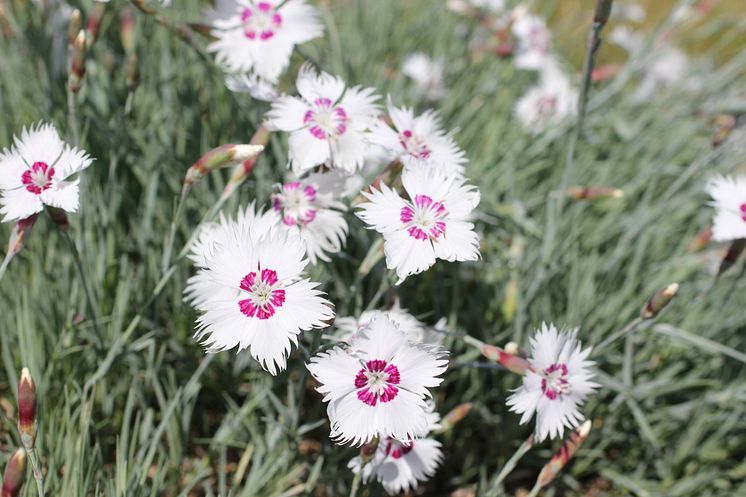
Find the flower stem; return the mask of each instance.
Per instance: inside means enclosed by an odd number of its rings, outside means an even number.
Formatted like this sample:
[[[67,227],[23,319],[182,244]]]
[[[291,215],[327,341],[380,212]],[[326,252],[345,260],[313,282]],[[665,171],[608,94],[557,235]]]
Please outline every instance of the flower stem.
[[[186,197],[190,188],[188,184],[184,184],[180,195],[175,213],[170,226],[170,229],[163,255],[161,267],[164,274],[168,271],[170,264],[177,225],[180,219],[184,206]]]
[[[39,459],[36,453],[36,448],[32,448],[26,451],[31,465],[33,476],[35,480],[39,497],[44,497],[44,482]]]
[[[362,462],[359,471],[355,475],[352,483],[350,492],[349,497],[356,497],[361,483],[363,471],[366,464],[366,462]]]
[[[499,485],[504,481],[507,476],[516,466],[518,462],[533,446],[533,433],[529,438],[525,440],[508,460],[494,480],[486,495],[491,496],[496,495],[499,489]]]
[[[68,111],[68,118],[73,140],[73,144],[76,148],[80,146],[80,129],[77,112],[77,100],[76,95],[73,91],[69,90],[67,91]]]
[[[542,487],[540,483],[538,481],[534,486],[530,492],[527,496],[528,497],[536,497],[541,489]]]
[[[82,284],[88,305],[88,309],[90,313],[96,335],[99,341],[99,345],[103,345],[103,337],[100,328],[96,308],[88,282],[83,269],[81,257],[76,245],[69,233],[65,229],[60,229],[61,233],[68,243],[69,244],[76,268]]]
[[[604,340],[598,345],[593,348],[593,351],[591,356],[595,356],[599,354],[601,350],[602,350],[617,340],[623,337],[637,328],[645,319],[638,317],[631,321],[623,328],[614,333],[610,336]]]
[[[0,265],[0,281],[1,281],[13,256],[12,256],[9,251],[5,256],[1,264]]]

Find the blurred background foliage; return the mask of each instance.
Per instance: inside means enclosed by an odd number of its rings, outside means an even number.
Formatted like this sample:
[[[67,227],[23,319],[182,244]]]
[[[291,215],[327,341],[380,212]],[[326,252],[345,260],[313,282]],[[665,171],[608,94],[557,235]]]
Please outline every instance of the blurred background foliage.
[[[597,344],[634,318],[650,295],[672,281],[681,282],[681,293],[657,321],[649,323],[596,356],[603,389],[585,408],[595,427],[573,465],[545,495],[698,497],[746,495],[746,383],[743,261],[716,280],[714,272],[726,248],[716,243],[693,249],[691,243],[712,218],[703,187],[710,175],[744,170],[744,134],[736,128],[721,146],[712,148],[715,115],[744,113],[744,21],[732,14],[742,2],[722,2],[700,20],[674,28],[671,37],[692,52],[691,74],[703,84],[672,86],[643,104],[632,98],[641,67],[592,88],[589,117],[569,179],[572,185],[618,187],[625,197],[594,202],[567,200],[560,217],[547,216],[547,203],[558,196],[569,129],[563,125],[536,136],[525,134],[512,117],[513,104],[535,80],[535,74],[514,69],[509,60],[472,52],[469,45],[481,35],[475,22],[446,10],[444,2],[432,0],[320,0],[327,36],[301,48],[282,87],[291,92],[295,69],[305,58],[353,83],[374,86],[400,103],[425,108],[399,70],[406,55],[416,50],[447,60],[448,97],[435,106],[471,160],[466,173],[483,191],[479,222],[483,259],[475,264],[440,264],[397,289],[402,305],[431,324],[445,315],[454,334],[446,339],[454,360],[435,401],[441,414],[463,402],[475,403],[470,415],[442,438],[446,461],[419,495],[521,495],[559,444],[546,442],[529,453],[501,487],[492,488],[491,479],[531,431],[505,408],[505,399],[519,379],[489,364],[457,337],[463,332],[499,346],[512,339],[525,346],[532,330],[544,320],[580,327],[583,344]],[[109,3],[98,40],[89,51],[85,84],[75,104],[77,119],[69,112],[65,81],[67,27],[51,13],[23,0],[2,0],[6,23],[0,42],[0,145],[6,146],[21,127],[41,119],[52,121],[69,141],[79,125],[82,145],[98,161],[82,176],[82,209],[71,217],[71,233],[83,255],[102,327],[95,333],[70,253],[51,221],[42,217],[0,284],[0,464],[19,443],[15,431],[15,387],[21,366],[31,367],[40,393],[40,449],[50,494],[124,496],[236,496],[347,495],[352,475],[345,466],[356,450],[330,444],[324,407],[303,366],[312,350],[309,335],[291,357],[288,371],[273,379],[240,353],[206,356],[192,338],[194,311],[182,301],[182,288],[193,269],[183,258],[162,286],[160,260],[185,171],[202,153],[222,143],[248,141],[268,105],[226,90],[220,70],[152,18],[133,10],[141,84],[130,92],[119,26],[127,1]],[[341,317],[393,301],[381,263],[351,292],[357,267],[376,236],[351,215],[346,253],[311,271],[325,286]],[[558,54],[578,68],[593,2],[536,2],[535,9],[549,17]],[[225,207],[229,214],[253,199],[263,204],[286,171],[286,138],[275,134],[254,173]],[[222,170],[204,180],[192,190],[176,237],[178,251],[221,193],[229,174]],[[199,21],[201,5],[197,0],[174,0],[175,6],[160,11],[173,22]],[[645,31],[654,33],[675,2],[651,0]],[[601,46],[601,64],[627,58],[615,47]],[[381,488],[371,484],[362,495],[382,496]],[[88,16],[90,2],[70,2]]]

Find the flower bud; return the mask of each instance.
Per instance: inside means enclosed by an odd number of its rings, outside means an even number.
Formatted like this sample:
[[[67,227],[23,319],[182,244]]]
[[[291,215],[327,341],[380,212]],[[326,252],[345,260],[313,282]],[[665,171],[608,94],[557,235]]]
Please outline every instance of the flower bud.
[[[588,436],[590,432],[592,424],[590,420],[587,420],[572,432],[559,450],[554,455],[550,461],[543,467],[537,480],[536,484],[539,488],[543,488],[553,481],[559,473],[568,463]]]
[[[678,283],[672,283],[653,295],[648,301],[641,311],[640,316],[643,319],[651,319],[657,316],[670,302],[677,293],[679,288]]]
[[[256,157],[263,151],[264,147],[261,145],[226,144],[213,149],[204,155],[189,168],[185,177],[184,184],[189,185],[193,184],[210,172],[237,162],[242,162],[250,160]]]
[[[86,39],[87,47],[90,48],[98,38],[100,31],[107,3],[99,1],[94,1],[89,14],[86,27]]]
[[[603,28],[608,21],[612,8],[613,0],[596,0],[596,5],[594,15],[594,23],[600,27],[598,28]]]
[[[120,39],[125,52],[125,53],[130,54],[134,53],[135,47],[135,23],[132,8],[126,7],[122,9],[120,16]]]
[[[34,446],[37,433],[37,406],[36,387],[32,377],[28,368],[23,368],[18,386],[18,429],[24,446],[27,450],[31,450]]]
[[[70,64],[68,76],[68,87],[71,92],[78,93],[82,85],[86,70],[85,66],[86,58],[86,35],[85,31],[81,30],[76,37],[72,45],[70,57]]]
[[[506,353],[513,355],[521,355],[521,353],[519,345],[515,342],[511,341],[506,344],[504,349]]]
[[[569,187],[566,191],[566,195],[570,198],[576,200],[596,200],[612,198],[615,199],[623,197],[623,191],[617,188],[605,187]]]
[[[76,37],[79,32],[81,28],[81,13],[79,9],[74,9],[71,14],[69,23],[68,28],[68,48],[71,50]]]
[[[26,451],[20,447],[11,457],[6,467],[3,477],[1,497],[15,497],[19,496],[25,478],[26,468]]]
[[[34,214],[31,216],[16,222],[11,232],[8,245],[6,258],[7,257],[11,258],[21,251],[25,244],[26,239],[38,216],[38,214]]]
[[[226,199],[242,184],[252,171],[259,157],[259,155],[244,161],[233,168],[229,181],[221,195],[222,200]],[[250,141],[250,144],[265,146],[269,141],[270,131],[262,125],[255,132]]]
[[[737,123],[736,119],[734,116],[727,114],[720,114],[715,117],[714,122],[716,129],[711,141],[712,147],[715,148],[721,145],[731,134]]]
[[[703,229],[689,242],[688,247],[688,252],[699,252],[705,248],[710,242],[712,238],[712,226],[708,226]]]
[[[532,368],[528,360],[518,355],[510,354],[501,348],[493,345],[486,344],[472,337],[467,335],[464,340],[480,349],[480,350],[485,357],[501,365],[511,372],[522,375]]]
[[[469,413],[473,407],[473,404],[469,402],[460,404],[453,409],[445,415],[441,422],[442,428],[441,430],[445,432],[451,430],[455,425],[466,417]]]
[[[609,80],[618,74],[624,67],[624,65],[619,63],[613,63],[600,66],[593,69],[591,73],[591,81],[594,83],[598,83],[603,82]]]

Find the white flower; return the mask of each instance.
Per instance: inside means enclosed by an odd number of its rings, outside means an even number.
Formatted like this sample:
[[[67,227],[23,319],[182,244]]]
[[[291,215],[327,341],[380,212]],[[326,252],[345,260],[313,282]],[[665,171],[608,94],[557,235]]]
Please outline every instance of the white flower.
[[[437,377],[445,371],[448,362],[444,355],[433,347],[408,342],[403,332],[385,315],[379,314],[372,319],[368,327],[356,335],[347,350],[337,346],[312,358],[307,367],[313,376],[321,385],[316,389],[324,395],[324,401],[329,403],[327,410],[331,425],[331,436],[340,443],[365,444],[375,437],[409,441],[428,432],[430,420],[426,399],[430,394],[428,389],[439,385],[443,379]]]
[[[517,14],[512,26],[512,31],[517,41],[517,45],[514,54],[513,63],[517,68],[529,70],[541,70],[551,58],[550,52],[551,44],[551,34],[544,21],[538,17],[523,11],[517,10]]]
[[[613,4],[613,6],[611,14],[614,19],[621,21],[629,21],[637,23],[643,22],[646,17],[646,12],[644,8],[637,3],[632,2],[630,3],[620,3],[618,2]]]
[[[505,0],[469,0],[469,3],[475,7],[484,9],[489,11],[493,13],[500,13],[504,11],[506,7],[506,3]]]
[[[403,187],[411,201],[401,198],[397,192],[382,183],[379,190],[372,188],[370,193],[361,192],[370,201],[360,205],[361,210],[357,214],[369,227],[383,234],[387,268],[396,270],[400,284],[407,276],[424,272],[439,259],[450,261],[471,261],[479,259],[479,238],[468,218],[479,202],[479,192],[475,187],[466,184],[463,178],[446,175],[428,166],[414,169],[404,169],[402,176]]]
[[[340,339],[343,341],[350,341],[359,330],[364,330],[375,316],[381,313],[385,314],[406,336],[408,340],[414,343],[422,343],[434,345],[438,345],[442,342],[444,335],[443,324],[439,322],[440,326],[430,327],[402,308],[398,299],[397,299],[391,309],[384,311],[371,310],[362,312],[358,318],[350,317],[336,317],[334,325],[341,333]]]
[[[296,84],[300,97],[282,96],[275,101],[267,115],[267,125],[269,129],[289,132],[289,159],[294,171],[298,175],[322,163],[354,173],[362,164],[368,149],[366,138],[367,130],[381,111],[375,103],[378,98],[374,89],[356,86],[345,90],[345,84],[342,79],[323,72],[319,74],[308,64],[304,64],[299,72]]]
[[[434,111],[428,110],[419,116],[415,117],[412,109],[404,107],[400,108],[395,107],[389,98],[387,103],[388,111],[394,130],[382,121],[378,121],[372,128],[371,141],[396,155],[406,167],[419,167],[425,165],[433,165],[448,175],[462,175],[467,161],[465,153],[456,143],[450,134],[445,133],[441,128],[440,120]]]
[[[443,81],[444,77],[445,65],[442,59],[435,60],[420,52],[408,55],[402,66],[402,73],[410,78],[415,82],[418,95],[430,101],[435,101],[443,98],[446,94],[446,90]]]
[[[541,73],[540,82],[525,93],[516,103],[514,114],[525,130],[534,133],[540,132],[552,125],[560,122],[569,116],[575,115],[577,111],[578,91],[573,87],[565,74],[558,68],[551,64]]]
[[[328,254],[338,253],[343,247],[348,231],[348,226],[343,213],[346,209],[345,205],[334,199],[335,193],[345,186],[340,176],[333,173],[313,174],[303,179],[291,181],[277,186],[280,191],[272,196],[272,208],[280,215],[282,225],[285,229],[299,233],[306,245],[307,253],[312,264],[316,264],[317,260],[330,261]]]
[[[232,292],[211,277],[207,269],[209,260],[219,248],[229,242],[232,235],[235,230],[243,231],[248,230],[254,239],[259,239],[268,233],[271,228],[280,222],[279,216],[272,210],[263,213],[255,211],[255,206],[252,202],[244,210],[240,210],[236,220],[228,218],[221,212],[219,222],[202,224],[190,243],[190,250],[187,256],[199,270],[196,274],[188,279],[185,291],[185,300],[199,310],[205,310],[204,304],[220,292],[227,292],[230,297]]]
[[[287,68],[294,46],[322,36],[323,27],[319,19],[318,11],[303,0],[234,0],[231,10],[231,2],[220,2],[216,10],[208,13],[214,28],[212,34],[217,40],[209,45],[208,49],[216,54],[216,60],[232,73],[253,73],[271,82],[275,82]]]
[[[244,222],[227,222],[225,232],[206,244],[210,248],[204,262],[203,282],[209,282],[209,286],[195,291],[203,291],[195,297],[204,313],[197,319],[196,338],[211,352],[234,348],[249,349],[252,356],[271,374],[284,370],[292,344],[297,344],[299,334],[303,331],[325,327],[325,322],[334,316],[331,305],[317,288],[318,284],[303,278],[303,271],[306,265],[304,244],[299,237],[275,227],[267,227],[271,219],[265,215],[256,215],[252,209],[246,211]]]
[[[0,211],[3,215],[3,222],[20,220],[42,211],[45,205],[62,209],[68,212],[76,212],[79,206],[79,180],[70,177],[90,166],[92,160],[85,152],[62,142],[53,124],[38,123],[28,129],[24,128],[20,137],[14,137],[14,145],[0,152]]]
[[[576,428],[584,419],[579,409],[585,399],[600,386],[592,381],[594,376],[590,369],[594,363],[588,360],[591,350],[590,346],[583,351],[577,337],[577,329],[558,331],[554,325],[543,323],[541,328],[530,341],[531,353],[529,360],[531,367],[523,378],[523,385],[508,397],[507,404],[511,411],[522,414],[520,424],[526,424],[536,412],[535,439],[540,442],[549,437],[553,439],[562,436],[565,428]]]
[[[718,241],[727,241],[746,238],[746,176],[728,177],[719,176],[712,179],[708,184],[706,188],[707,193],[713,198],[712,204],[716,209],[713,227],[713,240]]]
[[[615,44],[623,48],[630,53],[634,53],[642,48],[644,41],[644,36],[640,33],[633,30],[626,26],[616,26],[610,33],[608,38],[610,42]]]
[[[678,48],[669,44],[664,44],[653,51],[645,61],[642,80],[633,94],[633,99],[639,102],[644,102],[652,100],[656,93],[662,89],[681,82],[685,79],[689,66],[689,60],[686,54]]]
[[[252,98],[263,101],[270,102],[276,99],[279,95],[274,83],[262,78],[255,74],[232,74],[226,76],[226,85],[228,89],[234,92],[244,93],[248,93]]]
[[[440,442],[430,438],[420,438],[405,442],[387,437],[379,442],[376,452],[371,460],[363,467],[363,481],[366,483],[372,479],[379,481],[387,493],[393,495],[416,489],[419,483],[423,482],[432,477],[443,459]],[[348,466],[355,474],[359,473],[362,459],[358,456],[349,461]],[[432,416],[435,424],[441,418],[434,412]],[[434,429],[436,425],[431,423],[430,430]]]

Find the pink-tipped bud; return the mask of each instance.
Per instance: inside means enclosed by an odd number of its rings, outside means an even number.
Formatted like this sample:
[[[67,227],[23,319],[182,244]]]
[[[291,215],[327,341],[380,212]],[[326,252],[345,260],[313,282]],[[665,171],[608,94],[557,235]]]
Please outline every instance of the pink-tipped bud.
[[[542,488],[552,482],[573,457],[579,448],[589,435],[592,424],[590,420],[587,420],[572,432],[562,446],[554,455],[550,461],[543,467],[537,480],[536,485]]]
[[[70,59],[70,64],[68,76],[68,87],[71,92],[78,93],[82,85],[86,70],[85,66],[86,58],[86,32],[81,29],[72,44]]]
[[[27,238],[31,229],[35,223],[38,216],[38,214],[34,214],[29,217],[16,222],[11,232],[8,245],[6,257],[11,258],[21,251],[25,244]]]
[[[511,341],[506,344],[504,348],[505,352],[511,355],[522,355],[521,352],[519,345],[515,342]]]
[[[37,405],[36,386],[28,368],[23,368],[18,385],[18,429],[24,446],[27,450],[31,450],[34,446],[37,433]]]
[[[25,478],[26,470],[26,451],[20,447],[11,457],[6,467],[3,478],[1,497],[19,497]]]
[[[527,371],[531,369],[531,366],[528,360],[518,355],[511,354],[499,347],[487,344],[481,344],[480,350],[485,357],[501,365],[511,372],[521,375],[525,375]]]
[[[98,39],[107,3],[98,1],[94,1],[88,17],[86,29],[86,39],[87,47],[91,47],[95,42]]]
[[[378,436],[374,438],[374,439],[367,443],[362,446],[360,450],[360,456],[364,465],[371,461],[374,457],[378,448],[379,442]]]
[[[80,31],[81,28],[82,18],[80,10],[74,9],[71,14],[69,23],[68,28],[68,48],[72,49],[73,44],[77,35]]]
[[[454,426],[466,417],[473,408],[473,404],[469,402],[460,404],[453,409],[444,416],[441,423],[442,427],[442,431],[447,431],[451,430]]]
[[[189,168],[185,177],[184,184],[189,185],[193,184],[212,171],[239,162],[243,162],[256,158],[265,148],[261,145],[226,144],[213,149],[203,156]]]
[[[221,195],[221,199],[225,199],[231,195],[246,179],[251,174],[260,155],[258,155],[236,165],[233,169],[229,180]],[[270,135],[270,131],[262,125],[255,132],[250,141],[250,145],[266,146],[269,141]]]
[[[591,73],[591,78],[592,82],[597,83],[603,82],[609,80],[615,76],[624,68],[624,64],[616,63],[612,63],[594,68]]]
[[[623,197],[623,191],[617,188],[605,187],[569,187],[566,191],[566,195],[570,198],[576,200],[586,200],[617,199]]]
[[[120,17],[120,39],[125,52],[125,53],[130,54],[134,53],[135,47],[135,23],[132,8],[126,7],[121,10]]]
[[[62,209],[50,206],[46,206],[46,210],[52,220],[61,230],[66,231],[68,230],[70,225],[68,217],[66,212]]]
[[[672,283],[659,291],[651,297],[641,311],[640,316],[643,319],[651,319],[657,316],[670,302],[676,295],[679,289],[679,283]]]

